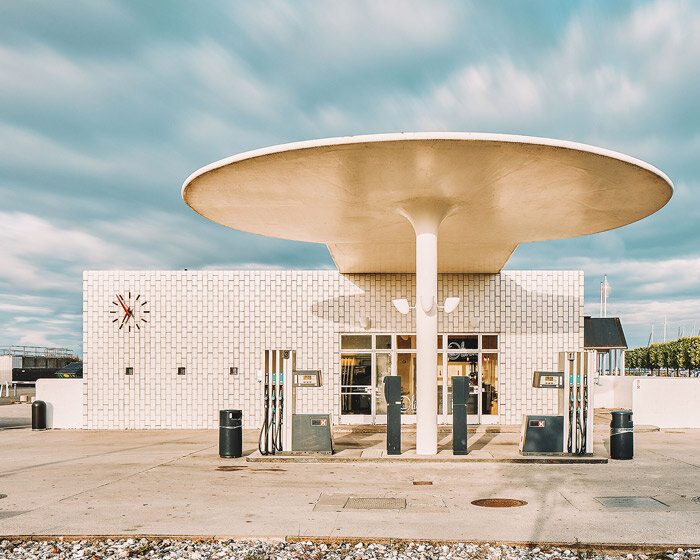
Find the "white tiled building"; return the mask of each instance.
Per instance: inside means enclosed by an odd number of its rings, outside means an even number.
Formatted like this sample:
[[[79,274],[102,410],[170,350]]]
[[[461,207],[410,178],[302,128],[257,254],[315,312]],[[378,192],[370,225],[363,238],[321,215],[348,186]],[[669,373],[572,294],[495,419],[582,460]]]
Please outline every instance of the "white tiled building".
[[[295,349],[298,369],[322,369],[323,387],[300,392],[299,405],[305,412],[332,413],[334,423],[383,423],[382,376],[401,375],[408,420],[415,410],[415,328],[413,314],[400,315],[390,300],[405,297],[415,302],[415,276],[411,274],[342,274],[337,271],[90,271],[84,273],[84,428],[94,429],[216,428],[220,408],[241,408],[245,427],[258,426],[262,420],[262,372],[265,349]],[[438,280],[438,301],[452,295],[462,298],[459,308],[450,315],[438,314],[438,421],[449,424],[451,408],[450,375],[471,375],[474,393],[469,422],[519,424],[524,412],[556,413],[555,392],[532,390],[532,371],[556,367],[559,350],[583,350],[583,273],[578,271],[503,271],[496,274],[440,274]],[[123,323],[122,297],[126,306],[137,310],[133,319]]]

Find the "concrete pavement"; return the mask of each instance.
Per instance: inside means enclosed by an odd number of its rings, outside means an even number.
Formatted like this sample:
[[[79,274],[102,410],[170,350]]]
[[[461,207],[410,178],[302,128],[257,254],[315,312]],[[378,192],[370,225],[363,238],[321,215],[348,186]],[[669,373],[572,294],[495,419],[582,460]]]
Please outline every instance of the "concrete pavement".
[[[217,431],[58,431],[34,432],[25,428],[0,430],[0,495],[0,535],[174,535],[262,537],[397,538],[443,540],[473,540],[509,542],[608,543],[695,545],[700,544],[700,497],[700,430],[670,430],[635,434],[636,458],[632,461],[611,461],[606,464],[419,463],[369,462],[322,464],[270,464],[218,458]],[[344,507],[349,497],[405,499],[404,508],[357,510]],[[472,500],[495,497],[525,500],[528,505],[512,508],[484,508],[471,505]],[[608,508],[596,498],[620,496],[653,498],[635,508]],[[483,433],[474,433],[469,440],[487,449],[488,445],[514,445],[507,433],[484,442]],[[0,419],[29,413],[28,405],[0,406]],[[245,430],[244,454],[255,451],[257,432]],[[602,425],[596,431],[596,445],[603,450],[608,430]]]

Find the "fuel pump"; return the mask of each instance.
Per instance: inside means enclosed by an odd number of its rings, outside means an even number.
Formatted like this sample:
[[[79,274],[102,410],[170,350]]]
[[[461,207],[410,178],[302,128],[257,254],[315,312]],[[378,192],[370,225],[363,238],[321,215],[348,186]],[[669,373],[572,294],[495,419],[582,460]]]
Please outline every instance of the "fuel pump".
[[[564,373],[564,392],[559,396],[567,401],[565,405],[559,404],[560,413],[565,414],[566,452],[576,455],[583,455],[592,453],[593,408],[591,401],[590,389],[596,367],[595,357],[587,352],[561,352],[559,358],[559,367]]]
[[[309,390],[314,391],[322,386],[322,376],[320,370],[294,370],[292,376],[285,384],[287,392],[290,396],[290,405],[286,413],[291,417],[291,430],[288,434],[290,444],[284,449],[293,453],[333,453],[332,427],[330,414],[306,413],[301,409],[297,393],[300,390]]]
[[[263,420],[259,437],[259,450],[262,455],[274,454],[286,450],[285,442],[289,439],[284,432],[285,431],[284,388],[285,380],[290,377],[295,365],[296,357],[294,350],[265,350],[265,364],[263,382]]]
[[[329,414],[303,414],[297,398],[297,391],[309,388],[318,388],[322,386],[321,370],[296,370],[296,352],[292,350],[265,350],[265,365],[263,379],[263,420],[259,437],[259,450],[262,455],[282,453],[307,453],[312,452],[333,453],[331,420]]]
[[[541,415],[531,414],[523,417],[519,450],[523,454],[565,454],[582,455],[591,454],[593,450],[592,432],[593,428],[593,407],[590,390],[595,368],[595,359],[586,352],[559,352],[559,371],[535,371],[533,378],[533,388],[557,390],[558,415]]]

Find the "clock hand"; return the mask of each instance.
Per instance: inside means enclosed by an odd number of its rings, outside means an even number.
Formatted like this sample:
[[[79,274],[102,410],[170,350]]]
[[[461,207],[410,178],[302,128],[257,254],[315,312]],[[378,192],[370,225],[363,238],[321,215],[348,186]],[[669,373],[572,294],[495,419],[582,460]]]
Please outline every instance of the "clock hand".
[[[117,294],[117,298],[120,304],[124,310],[127,314],[129,313],[129,309],[128,309],[123,301],[123,300],[119,294]]]

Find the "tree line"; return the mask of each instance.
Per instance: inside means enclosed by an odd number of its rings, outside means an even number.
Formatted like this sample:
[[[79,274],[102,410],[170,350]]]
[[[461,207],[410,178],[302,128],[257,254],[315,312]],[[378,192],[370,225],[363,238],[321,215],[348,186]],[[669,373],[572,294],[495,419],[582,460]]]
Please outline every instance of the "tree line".
[[[660,370],[674,370],[677,375],[682,370],[700,369],[700,337],[686,337],[664,343],[656,343],[649,346],[626,351],[625,356],[625,363],[626,369]]]

